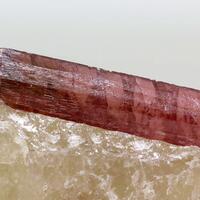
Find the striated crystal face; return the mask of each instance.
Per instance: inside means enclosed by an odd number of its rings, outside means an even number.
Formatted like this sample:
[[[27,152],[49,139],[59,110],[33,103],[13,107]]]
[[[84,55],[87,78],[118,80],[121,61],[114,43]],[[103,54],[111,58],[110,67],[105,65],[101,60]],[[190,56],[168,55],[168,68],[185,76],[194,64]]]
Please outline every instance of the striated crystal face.
[[[196,147],[179,147],[161,142],[157,141],[152,141],[143,139],[123,133],[108,131],[97,128],[44,116],[36,114],[28,113],[14,110],[6,106],[1,101],[0,106],[0,199],[3,200],[144,200],[195,200],[200,199],[200,149]]]

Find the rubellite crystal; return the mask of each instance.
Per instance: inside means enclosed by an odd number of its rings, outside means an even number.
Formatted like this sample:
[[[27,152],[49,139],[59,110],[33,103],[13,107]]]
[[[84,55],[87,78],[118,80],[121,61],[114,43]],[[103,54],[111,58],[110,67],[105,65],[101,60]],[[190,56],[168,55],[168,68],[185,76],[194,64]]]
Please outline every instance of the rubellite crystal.
[[[57,117],[64,119],[83,123],[111,130],[122,131],[147,138],[161,140],[180,145],[195,145],[200,146],[200,91],[179,86],[121,73],[105,71],[105,70],[94,68],[75,63],[22,52],[8,49],[1,49],[0,58],[0,98],[8,105],[15,108]]]

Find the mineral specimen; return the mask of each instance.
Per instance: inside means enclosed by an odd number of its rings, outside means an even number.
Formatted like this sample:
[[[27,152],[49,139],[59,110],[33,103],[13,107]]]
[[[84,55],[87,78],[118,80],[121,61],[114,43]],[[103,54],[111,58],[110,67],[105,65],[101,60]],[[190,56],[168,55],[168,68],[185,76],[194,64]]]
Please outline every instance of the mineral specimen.
[[[148,138],[166,141],[170,143],[182,145],[195,145],[200,146],[200,91],[183,87],[179,87],[174,85],[116,72],[111,72],[100,69],[93,68],[79,64],[13,50],[7,49],[1,49],[0,58],[0,98],[8,105],[15,108],[57,117],[64,119],[83,123],[111,130],[121,131]]]
[[[196,200],[200,199],[200,149],[197,147],[184,147],[172,145],[163,142],[147,140],[134,136],[125,133],[113,132],[76,123],[36,114],[19,111],[12,109],[0,102],[0,199],[3,200]]]

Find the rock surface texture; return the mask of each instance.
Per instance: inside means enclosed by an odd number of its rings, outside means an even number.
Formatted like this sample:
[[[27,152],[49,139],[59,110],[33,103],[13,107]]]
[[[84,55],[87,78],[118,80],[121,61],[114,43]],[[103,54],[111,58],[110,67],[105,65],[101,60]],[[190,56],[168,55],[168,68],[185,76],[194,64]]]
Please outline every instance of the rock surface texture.
[[[158,141],[153,141],[141,138],[124,133],[108,131],[78,123],[63,120],[32,113],[28,113],[12,109],[0,102],[0,199],[3,200],[200,200],[200,149],[197,147],[188,147],[177,146]]]
[[[200,146],[200,91],[179,86],[121,73],[107,71],[75,63],[22,52],[8,49],[0,49],[0,98],[8,105],[15,108],[43,114],[77,122],[85,123],[91,125],[111,130],[122,131],[147,138],[161,140],[171,143],[181,145],[195,145]]]

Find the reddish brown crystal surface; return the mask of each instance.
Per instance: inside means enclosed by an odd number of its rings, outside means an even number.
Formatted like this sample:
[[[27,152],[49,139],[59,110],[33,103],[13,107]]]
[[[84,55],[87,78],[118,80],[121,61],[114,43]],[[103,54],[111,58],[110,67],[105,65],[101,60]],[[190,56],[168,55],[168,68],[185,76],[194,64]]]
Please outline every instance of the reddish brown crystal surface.
[[[156,139],[179,145],[195,145],[200,146],[200,91],[135,76],[93,68],[83,65],[75,63],[37,55],[9,49],[0,49],[0,98],[8,105],[14,108],[43,114],[83,123],[107,129],[121,131],[151,139]]]

